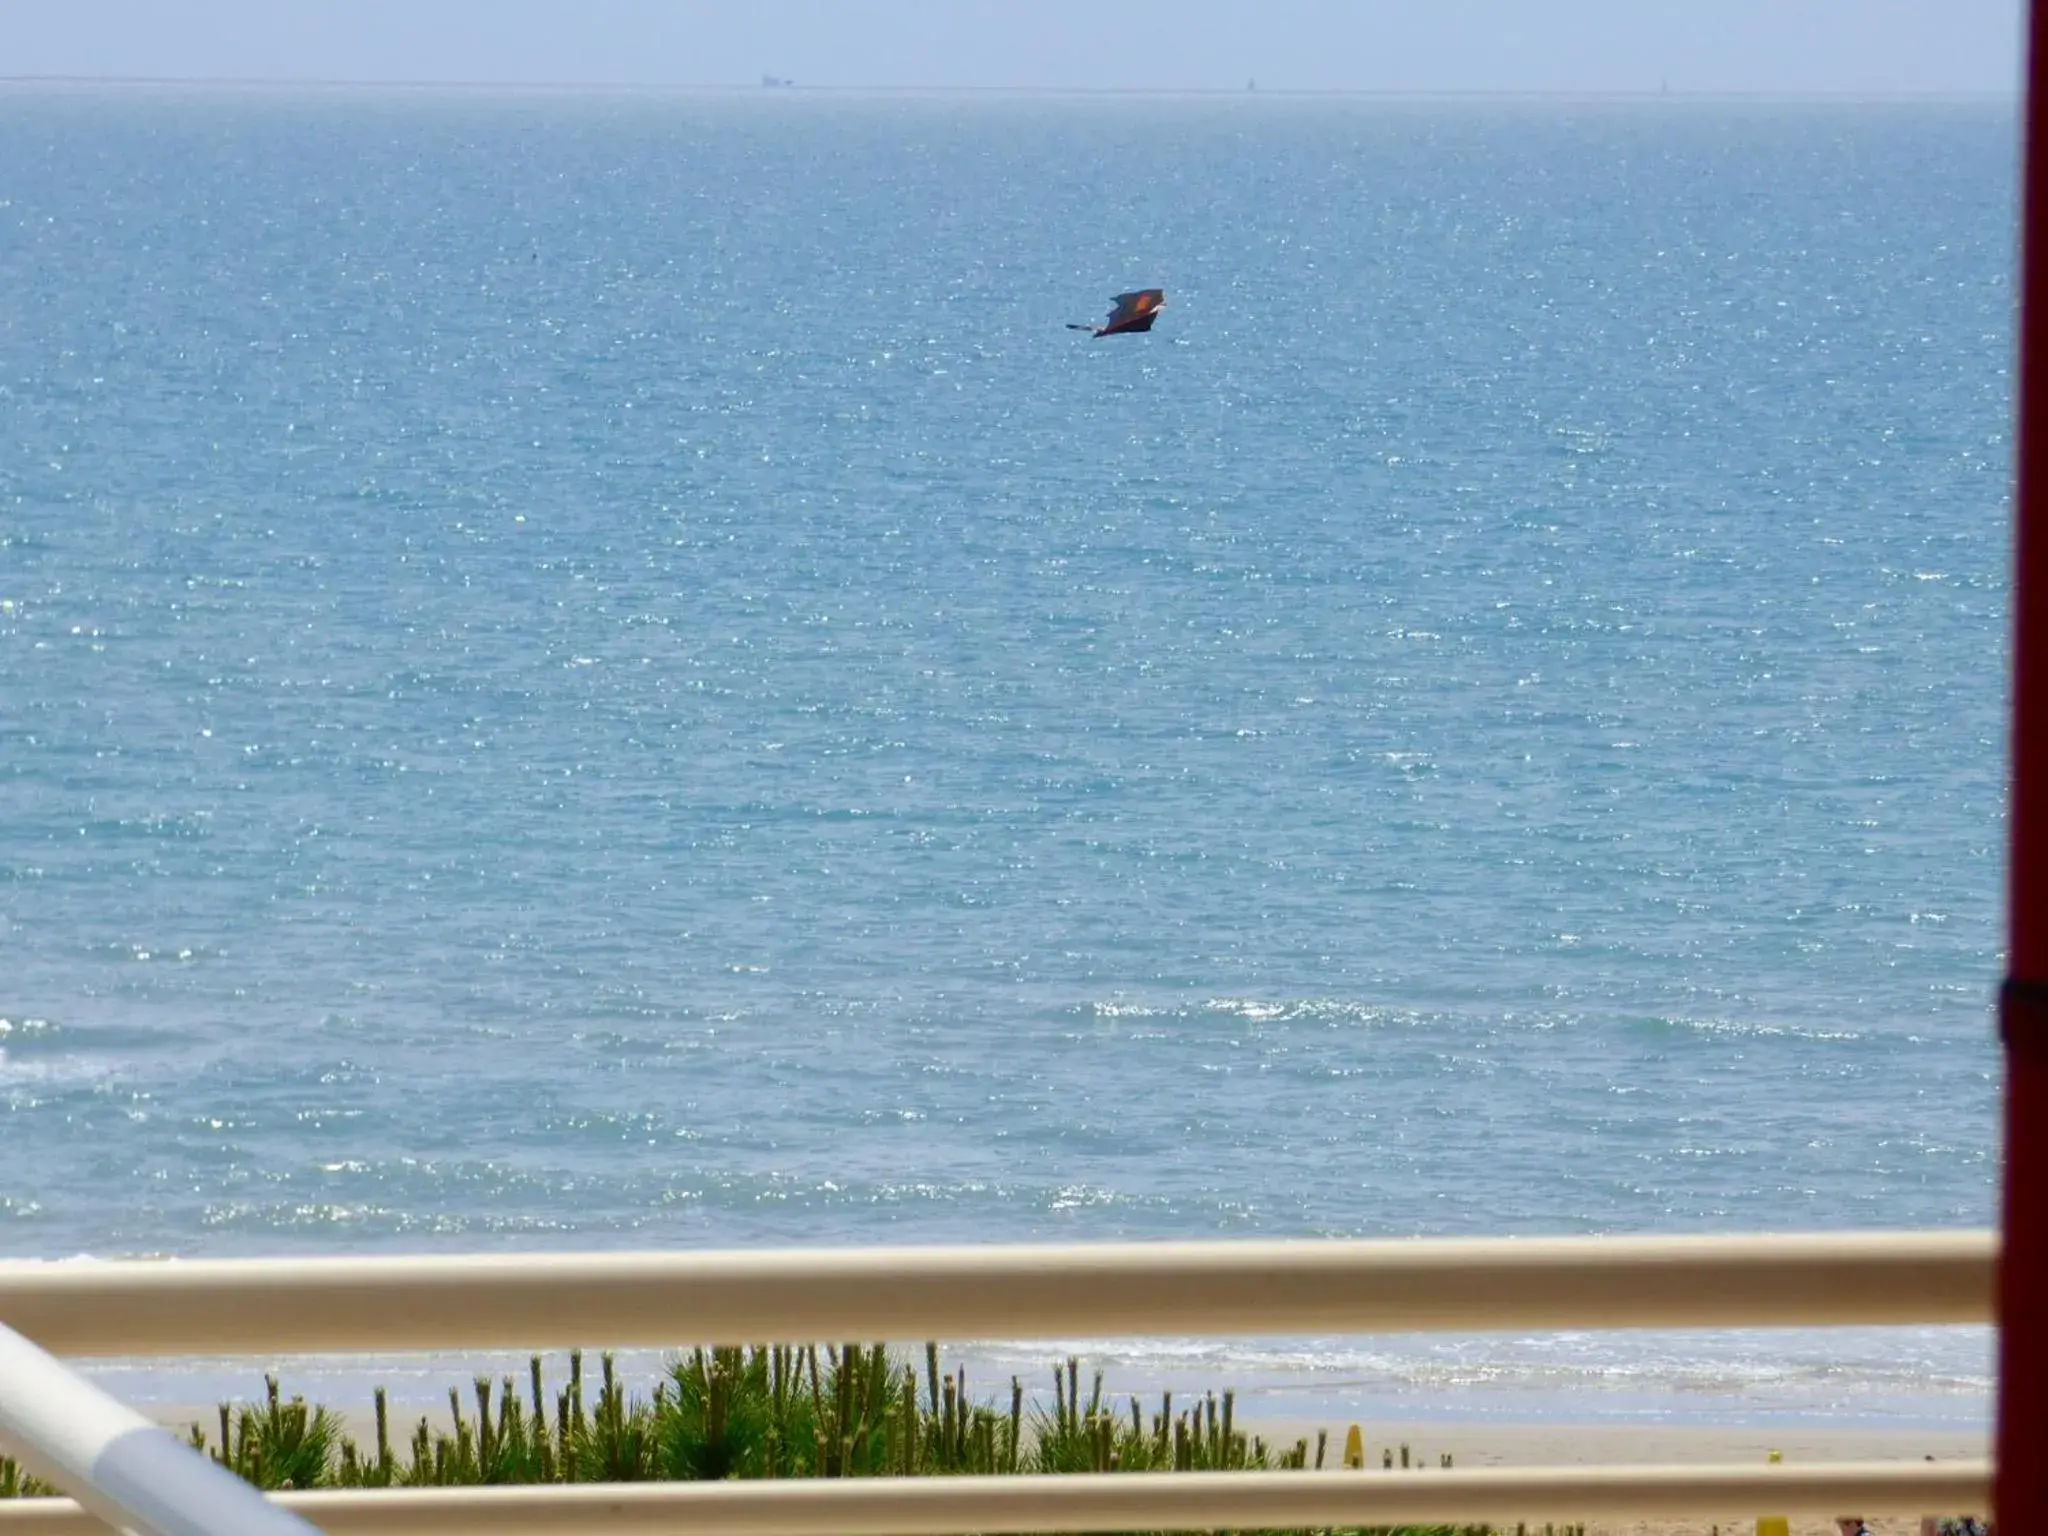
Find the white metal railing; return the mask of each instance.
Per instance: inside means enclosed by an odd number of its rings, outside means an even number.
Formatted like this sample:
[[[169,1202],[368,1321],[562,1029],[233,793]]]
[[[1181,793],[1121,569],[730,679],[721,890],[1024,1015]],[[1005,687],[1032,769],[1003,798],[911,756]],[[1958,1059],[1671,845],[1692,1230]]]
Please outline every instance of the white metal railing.
[[[161,1536],[210,1536],[229,1531],[245,1536],[318,1536],[301,1518],[268,1502],[254,1488],[177,1440],[173,1435],[79,1377],[18,1333],[0,1324],[0,1441],[16,1448],[33,1470],[73,1492],[83,1507],[79,1515]]]
[[[1991,1318],[1995,1237],[1983,1231],[1804,1235],[1005,1246],[657,1254],[545,1255],[0,1265],[0,1320],[65,1356],[362,1352],[821,1339],[992,1339],[1451,1330],[1983,1323]]]
[[[420,1536],[487,1531],[502,1536],[798,1536],[949,1536],[978,1531],[1026,1533],[1292,1529],[1466,1522],[1573,1521],[1697,1516],[1708,1510],[1825,1518],[1851,1509],[1874,1515],[1985,1509],[1989,1504],[1990,1468],[1980,1463],[1754,1467],[1485,1469],[1472,1471],[1125,1474],[475,1488],[285,1494],[276,1500],[332,1536]],[[67,1500],[0,1501],[0,1536],[88,1536],[92,1518]]]
[[[58,1354],[99,1357],[522,1348],[830,1338],[1041,1338],[1151,1334],[1984,1323],[1992,1318],[1996,1235],[1972,1232],[1388,1242],[1189,1243],[690,1254],[554,1255],[0,1265],[0,1319]],[[1164,1530],[1661,1515],[1733,1507],[1797,1514],[1986,1508],[1992,1476],[1987,1462],[1945,1464],[1437,1471],[1424,1474],[1299,1473],[979,1478],[304,1493],[274,1500],[336,1536],[344,1532],[633,1530],[733,1536]],[[67,1500],[0,1501],[0,1536],[83,1531],[90,1516]],[[0,1437],[35,1450],[43,1395],[0,1368]],[[219,1521],[211,1492],[200,1490],[164,1533],[258,1529]],[[110,1490],[85,1467],[67,1463],[53,1475],[104,1511]]]

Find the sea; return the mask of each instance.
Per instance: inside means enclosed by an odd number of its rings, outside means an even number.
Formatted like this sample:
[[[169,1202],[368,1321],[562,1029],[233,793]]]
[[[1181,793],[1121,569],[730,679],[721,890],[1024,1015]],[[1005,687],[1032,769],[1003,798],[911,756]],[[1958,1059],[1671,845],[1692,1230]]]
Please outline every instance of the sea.
[[[2017,132],[2011,104],[539,91],[0,85],[0,1258],[34,1259],[1045,1241],[1984,1227],[1995,1217]],[[1992,1374],[1984,1329],[959,1343],[984,1381],[1077,1351],[1121,1388],[1195,1379],[1297,1406],[1384,1415],[1982,1425]],[[1169,304],[1150,335],[1090,338],[1113,294],[1156,284]],[[291,1383],[417,1366],[299,1362]]]

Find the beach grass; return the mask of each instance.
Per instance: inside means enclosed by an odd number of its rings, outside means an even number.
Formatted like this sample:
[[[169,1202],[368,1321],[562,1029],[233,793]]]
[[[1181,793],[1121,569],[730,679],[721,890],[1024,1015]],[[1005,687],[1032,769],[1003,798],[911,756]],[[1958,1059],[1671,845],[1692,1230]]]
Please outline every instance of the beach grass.
[[[468,1389],[450,1388],[445,1425],[420,1415],[403,1441],[395,1441],[388,1393],[376,1388],[367,1435],[359,1443],[343,1413],[284,1393],[272,1375],[260,1404],[220,1403],[215,1424],[191,1424],[185,1434],[193,1448],[264,1490],[799,1478],[1283,1470],[1325,1466],[1329,1450],[1325,1435],[1276,1446],[1238,1426],[1234,1392],[1209,1392],[1177,1406],[1170,1391],[1150,1411],[1139,1397],[1111,1398],[1098,1370],[1085,1389],[1075,1357],[1053,1367],[1050,1405],[1031,1399],[1019,1377],[995,1400],[973,1395],[963,1366],[942,1371],[939,1345],[927,1343],[921,1359],[893,1356],[883,1344],[700,1347],[669,1360],[662,1375],[639,1392],[622,1380],[608,1352],[591,1382],[582,1352],[569,1353],[565,1378],[550,1381],[542,1356],[532,1356],[526,1378],[476,1376]],[[55,1492],[0,1457],[0,1498]],[[1404,1527],[1386,1536],[1494,1536],[1489,1527]],[[1411,1466],[1411,1448],[1401,1445],[1398,1465]],[[1394,1466],[1395,1448],[1387,1446],[1380,1464]]]

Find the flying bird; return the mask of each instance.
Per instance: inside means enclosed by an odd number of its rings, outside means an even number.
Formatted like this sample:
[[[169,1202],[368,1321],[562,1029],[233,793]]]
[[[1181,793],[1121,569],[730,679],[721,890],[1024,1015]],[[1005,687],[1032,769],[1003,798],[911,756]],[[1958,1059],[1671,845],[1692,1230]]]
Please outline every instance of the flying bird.
[[[1092,332],[1094,337],[1149,331],[1166,301],[1163,289],[1153,288],[1118,295],[1107,321],[1099,327],[1070,323],[1067,328]]]

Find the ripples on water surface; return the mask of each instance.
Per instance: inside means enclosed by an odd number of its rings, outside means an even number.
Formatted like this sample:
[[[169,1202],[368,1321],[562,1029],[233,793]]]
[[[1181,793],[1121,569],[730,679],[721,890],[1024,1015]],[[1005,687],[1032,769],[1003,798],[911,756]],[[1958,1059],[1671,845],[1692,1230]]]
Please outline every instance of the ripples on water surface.
[[[1471,1233],[1986,1224],[1992,1211],[2010,343],[2014,123],[1995,109],[1548,106],[10,90],[0,115],[0,1251],[17,1256],[1236,1235]],[[1602,1339],[1569,1358],[1619,1393],[1757,1403],[1809,1358],[1820,1408],[1978,1412],[1984,1341],[1937,1333],[1689,1345]],[[1404,1390],[1439,1399],[1444,1352],[1540,1388],[1555,1351],[1527,1344],[1386,1346]],[[1152,336],[1097,344],[1063,330],[1124,286],[1157,282],[1172,306]],[[1360,1369],[1371,1343],[1231,1350],[1234,1369]]]

